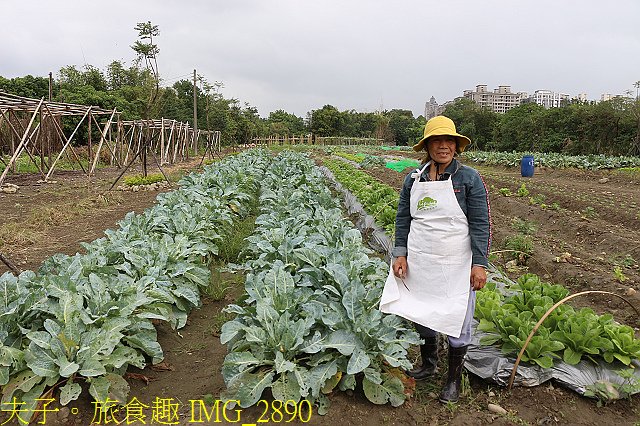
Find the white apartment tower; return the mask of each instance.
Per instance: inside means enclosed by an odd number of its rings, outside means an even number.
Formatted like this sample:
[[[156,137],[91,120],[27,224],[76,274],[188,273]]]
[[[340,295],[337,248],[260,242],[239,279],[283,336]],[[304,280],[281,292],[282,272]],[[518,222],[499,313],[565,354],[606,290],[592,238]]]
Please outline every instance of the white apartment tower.
[[[429,120],[429,119],[434,117],[440,114],[440,108],[438,104],[435,99],[432,95],[429,101],[429,102],[425,103],[425,108],[424,115],[425,119]]]
[[[566,94],[555,92],[548,90],[536,90],[532,96],[531,101],[536,103],[542,106],[547,109],[552,108],[556,108],[562,106],[563,102],[567,102],[570,100],[570,96]]]
[[[509,85],[501,85],[496,89],[491,92],[487,90],[487,85],[477,85],[475,91],[470,90],[466,90],[462,93],[464,97],[472,100],[483,108],[489,109],[497,113],[504,113],[510,109],[520,105],[527,96],[525,92],[512,93]]]

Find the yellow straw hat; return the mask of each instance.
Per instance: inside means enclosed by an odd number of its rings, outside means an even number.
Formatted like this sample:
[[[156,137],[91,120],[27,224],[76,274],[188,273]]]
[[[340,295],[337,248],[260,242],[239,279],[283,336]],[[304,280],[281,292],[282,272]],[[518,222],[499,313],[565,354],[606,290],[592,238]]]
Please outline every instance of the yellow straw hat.
[[[417,144],[413,146],[413,150],[418,152],[424,149],[426,141],[429,137],[434,136],[448,135],[456,137],[458,142],[456,145],[456,152],[460,155],[471,142],[469,138],[463,135],[457,133],[455,125],[453,121],[447,117],[443,116],[436,116],[427,121],[424,130],[424,136]]]

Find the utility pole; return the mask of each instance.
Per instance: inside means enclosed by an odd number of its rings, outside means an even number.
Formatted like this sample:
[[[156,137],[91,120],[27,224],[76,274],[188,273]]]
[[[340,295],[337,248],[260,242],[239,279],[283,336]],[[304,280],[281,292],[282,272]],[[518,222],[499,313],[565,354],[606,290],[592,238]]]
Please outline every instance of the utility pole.
[[[52,99],[52,72],[49,72],[49,87],[48,100],[51,101]]]
[[[197,96],[196,75],[196,71],[194,68],[193,75],[193,111],[194,122],[193,126],[194,136],[194,145],[195,155],[198,156],[198,128],[197,105]]]

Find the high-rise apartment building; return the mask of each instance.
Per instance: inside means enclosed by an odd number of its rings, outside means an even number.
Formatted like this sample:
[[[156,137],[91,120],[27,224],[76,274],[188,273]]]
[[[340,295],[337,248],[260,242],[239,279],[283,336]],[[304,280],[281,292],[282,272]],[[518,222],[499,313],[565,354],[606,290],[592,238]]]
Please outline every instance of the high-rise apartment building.
[[[501,85],[492,91],[487,91],[487,85],[477,85],[475,91],[470,90],[466,90],[462,93],[464,97],[472,100],[483,108],[489,109],[497,113],[504,113],[510,109],[520,105],[527,96],[527,92],[512,93],[509,85]]]
[[[436,116],[439,115],[439,106],[437,102],[436,101],[434,96],[431,96],[430,100],[429,101],[425,103],[424,116],[427,120]]]
[[[536,90],[532,96],[529,100],[530,102],[534,102],[542,106],[547,109],[552,108],[556,108],[561,106],[570,100],[570,95],[551,91],[549,90]]]
[[[515,93],[511,91],[511,87],[507,85],[501,85],[491,91],[487,90],[487,85],[477,85],[475,91],[471,90],[464,90],[463,97],[471,100],[483,108],[485,108],[497,113],[504,113],[513,108],[525,103],[535,103],[546,108],[555,108],[560,107],[572,101],[570,95],[549,90],[536,90],[531,97],[525,92],[519,92]],[[443,113],[446,106],[455,101],[449,101],[439,106],[432,95],[429,102],[425,103],[425,118],[428,119]],[[620,95],[602,94],[600,101],[609,101],[624,96]],[[580,102],[588,102],[587,93],[581,93],[573,98]]]

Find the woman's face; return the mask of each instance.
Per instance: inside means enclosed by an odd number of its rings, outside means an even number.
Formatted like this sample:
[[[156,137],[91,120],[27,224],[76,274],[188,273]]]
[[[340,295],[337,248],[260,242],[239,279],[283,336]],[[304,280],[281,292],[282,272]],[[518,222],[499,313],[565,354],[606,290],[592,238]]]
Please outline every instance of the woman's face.
[[[431,136],[427,142],[427,148],[430,158],[434,161],[441,164],[447,165],[452,161],[456,151],[456,138],[453,136],[445,135]]]

